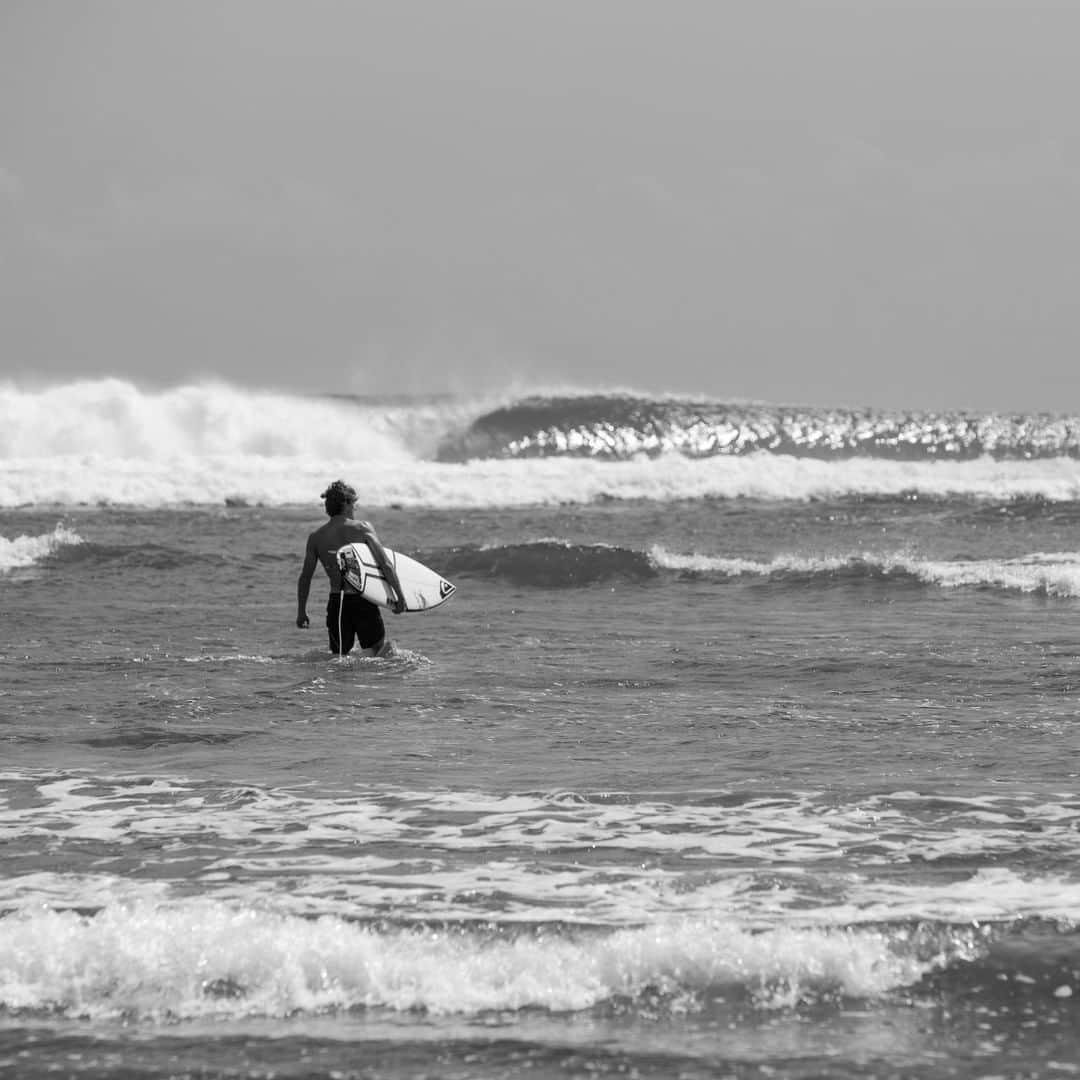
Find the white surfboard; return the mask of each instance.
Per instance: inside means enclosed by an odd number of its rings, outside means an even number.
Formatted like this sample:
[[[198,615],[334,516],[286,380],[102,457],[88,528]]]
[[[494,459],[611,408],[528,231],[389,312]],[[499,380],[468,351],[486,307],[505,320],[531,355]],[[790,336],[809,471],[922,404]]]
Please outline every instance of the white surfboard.
[[[403,591],[407,611],[418,611],[430,609],[446,601],[455,591],[456,587],[436,572],[413,558],[384,547],[387,557],[397,574]],[[346,581],[371,602],[388,608],[392,607],[392,591],[367,544],[361,541],[342,546],[337,553],[338,565]]]

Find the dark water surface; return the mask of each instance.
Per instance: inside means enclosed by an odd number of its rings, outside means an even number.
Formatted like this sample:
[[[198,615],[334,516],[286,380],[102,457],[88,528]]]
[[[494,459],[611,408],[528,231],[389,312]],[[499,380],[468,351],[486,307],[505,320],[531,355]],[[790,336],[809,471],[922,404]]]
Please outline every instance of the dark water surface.
[[[321,582],[311,595],[312,630],[293,628],[295,580],[311,515],[292,509],[6,509],[0,519],[0,871],[0,1071],[16,1076],[411,1076],[1062,1077],[1080,1071],[1080,746],[1076,725],[1080,507],[1073,503],[843,497],[824,501],[638,500],[547,508],[371,511],[384,541],[437,567],[459,587],[445,607],[388,620],[397,649],[389,659],[334,659],[326,653]]]

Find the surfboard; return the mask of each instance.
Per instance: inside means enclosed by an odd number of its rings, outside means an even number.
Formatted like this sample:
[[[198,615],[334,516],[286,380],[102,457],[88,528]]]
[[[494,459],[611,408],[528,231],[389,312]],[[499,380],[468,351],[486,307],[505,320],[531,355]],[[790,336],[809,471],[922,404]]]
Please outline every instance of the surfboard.
[[[443,603],[456,591],[456,587],[431,568],[408,556],[384,547],[387,557],[397,574],[402,588],[407,611],[427,610]],[[347,582],[371,602],[388,608],[392,607],[392,591],[367,543],[355,542],[343,546],[337,553],[338,566]]]

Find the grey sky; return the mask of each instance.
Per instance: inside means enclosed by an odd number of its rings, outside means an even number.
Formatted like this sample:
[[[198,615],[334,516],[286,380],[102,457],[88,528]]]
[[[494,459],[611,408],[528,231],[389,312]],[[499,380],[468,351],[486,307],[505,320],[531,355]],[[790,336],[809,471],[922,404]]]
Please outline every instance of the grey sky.
[[[120,374],[171,384],[209,373],[249,384],[359,391],[477,389],[511,382],[700,393],[786,402],[1080,411],[1078,283],[1080,248],[1079,4],[1068,2],[661,0],[303,0],[0,0],[0,374]]]

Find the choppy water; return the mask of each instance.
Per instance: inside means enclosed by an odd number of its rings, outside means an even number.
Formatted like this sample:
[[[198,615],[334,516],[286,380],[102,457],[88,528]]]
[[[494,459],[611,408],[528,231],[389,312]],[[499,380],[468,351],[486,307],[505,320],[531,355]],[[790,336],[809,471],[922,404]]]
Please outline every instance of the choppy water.
[[[448,453],[505,421],[507,404],[292,402],[322,419],[311,448],[272,446],[275,396],[243,419],[240,390],[202,387],[151,395],[117,383],[5,391],[19,417],[38,407],[37,433],[8,412],[0,487],[0,1071],[15,1076],[557,1077],[1066,1076],[1080,1070],[1080,745],[1076,726],[1080,503],[1070,435],[1043,456],[775,452],[629,454]],[[324,482],[341,473],[371,494],[366,510],[386,542],[435,566],[459,586],[446,606],[389,620],[397,651],[382,660],[330,658],[313,590],[311,631],[293,627],[295,578]],[[375,457],[363,460],[319,446],[324,426],[345,414]],[[562,408],[553,397],[540,403],[549,428]],[[624,423],[626,398],[611,398],[611,422]],[[521,402],[514,440],[538,406]],[[653,418],[690,406],[657,401]],[[803,411],[823,431],[835,414]],[[602,402],[575,403],[596,420]],[[208,418],[229,414],[232,435]]]

